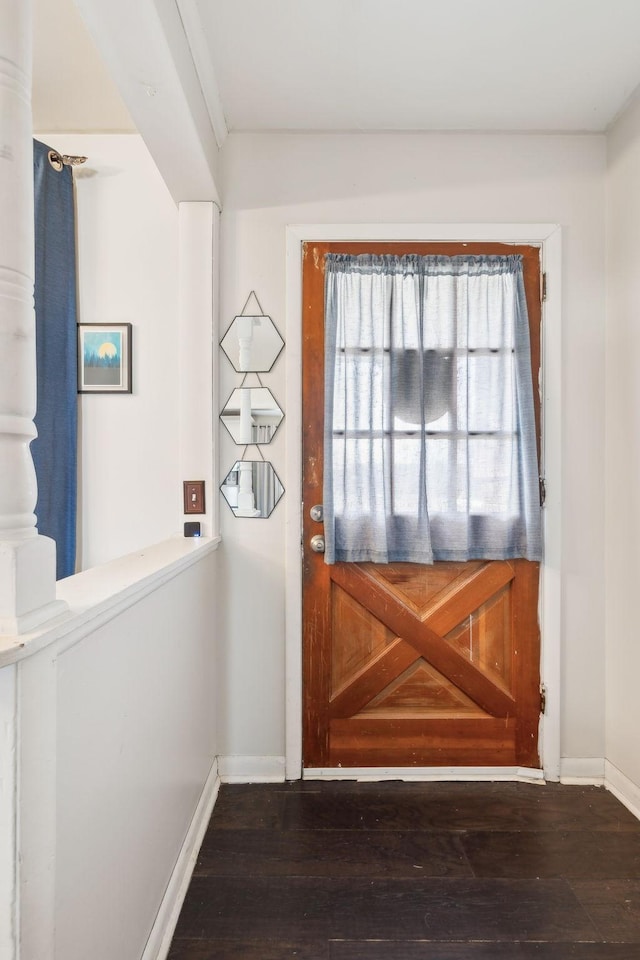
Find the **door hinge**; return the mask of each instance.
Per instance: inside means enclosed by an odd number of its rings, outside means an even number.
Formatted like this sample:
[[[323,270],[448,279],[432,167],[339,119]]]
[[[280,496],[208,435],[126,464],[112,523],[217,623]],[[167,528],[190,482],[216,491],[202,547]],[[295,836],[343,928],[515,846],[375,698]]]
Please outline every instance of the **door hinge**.
[[[544,715],[546,712],[546,699],[547,693],[545,684],[541,684],[540,689],[540,714]]]
[[[545,271],[541,275],[541,302],[546,301],[547,297],[547,275]]]
[[[540,506],[544,507],[546,500],[546,483],[544,477],[539,477],[539,488]]]

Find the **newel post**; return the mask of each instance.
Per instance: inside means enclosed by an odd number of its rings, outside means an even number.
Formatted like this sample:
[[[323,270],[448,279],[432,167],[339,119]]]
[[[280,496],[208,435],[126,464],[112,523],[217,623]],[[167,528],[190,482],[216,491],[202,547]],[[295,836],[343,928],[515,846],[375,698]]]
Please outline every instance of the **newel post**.
[[[36,382],[34,287],[34,235],[31,82],[31,0],[0,0],[0,222],[2,226],[0,233],[0,636],[27,633],[66,608],[55,600],[55,545],[52,540],[38,535],[34,511],[37,495],[35,473],[29,445],[35,436]]]

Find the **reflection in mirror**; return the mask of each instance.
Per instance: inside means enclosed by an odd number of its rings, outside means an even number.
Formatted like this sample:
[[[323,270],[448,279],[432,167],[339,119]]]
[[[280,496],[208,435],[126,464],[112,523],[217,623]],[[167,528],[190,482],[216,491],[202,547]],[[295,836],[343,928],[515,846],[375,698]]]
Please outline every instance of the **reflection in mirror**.
[[[269,389],[262,387],[242,387],[234,390],[223,408],[220,418],[236,444],[265,444],[270,442],[284,416],[282,411]]]
[[[267,461],[236,461],[220,488],[225,499],[236,517],[251,518],[268,518],[284,493],[284,489],[271,463]]]
[[[284,345],[283,340],[269,316],[236,316],[221,342],[221,347],[237,372],[267,372],[271,369]]]

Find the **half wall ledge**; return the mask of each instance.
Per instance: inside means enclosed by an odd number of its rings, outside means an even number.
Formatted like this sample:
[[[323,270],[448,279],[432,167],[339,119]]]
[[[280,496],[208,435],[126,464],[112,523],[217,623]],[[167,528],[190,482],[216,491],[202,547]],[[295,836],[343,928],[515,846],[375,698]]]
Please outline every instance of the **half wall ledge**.
[[[217,549],[221,537],[186,538],[177,536],[57,582],[57,599],[66,603],[68,608],[63,614],[47,622],[31,633],[0,637],[0,668],[25,659],[54,644],[62,651],[82,640],[84,636],[106,623]]]

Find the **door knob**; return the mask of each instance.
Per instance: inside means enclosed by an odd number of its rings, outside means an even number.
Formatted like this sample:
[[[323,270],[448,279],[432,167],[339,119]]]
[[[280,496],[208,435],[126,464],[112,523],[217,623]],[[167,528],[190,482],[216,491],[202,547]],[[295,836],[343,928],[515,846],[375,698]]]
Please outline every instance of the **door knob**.
[[[316,553],[324,553],[325,549],[325,540],[323,536],[318,534],[313,536],[310,541],[310,546],[312,551]]]
[[[323,504],[318,504],[310,507],[310,516],[313,521],[319,522],[323,521]]]

